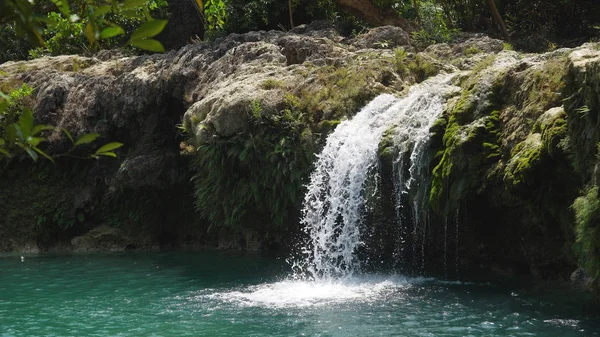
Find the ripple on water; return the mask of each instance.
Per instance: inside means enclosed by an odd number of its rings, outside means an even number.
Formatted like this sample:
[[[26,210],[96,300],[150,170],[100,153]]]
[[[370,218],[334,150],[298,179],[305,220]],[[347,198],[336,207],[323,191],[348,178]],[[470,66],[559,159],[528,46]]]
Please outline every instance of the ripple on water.
[[[108,336],[160,336],[164,337],[231,336],[265,337],[270,336],[433,336],[458,337],[508,336],[581,337],[600,336],[600,314],[590,306],[587,310],[582,301],[556,301],[555,297],[541,298],[525,289],[504,288],[488,284],[471,284],[392,275],[384,276],[362,275],[340,281],[324,281],[308,282],[282,278],[279,268],[269,275],[264,272],[271,261],[227,256],[177,253],[173,254],[133,254],[28,258],[24,264],[13,258],[0,259],[0,337],[67,336],[103,337]],[[510,296],[516,290],[520,296]]]

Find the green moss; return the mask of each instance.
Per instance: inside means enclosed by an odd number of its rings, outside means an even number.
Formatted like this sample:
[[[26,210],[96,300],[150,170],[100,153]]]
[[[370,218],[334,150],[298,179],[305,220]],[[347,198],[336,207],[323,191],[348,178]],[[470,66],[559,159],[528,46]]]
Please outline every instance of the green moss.
[[[430,204],[434,210],[440,213],[447,212],[448,208],[458,207],[460,201],[470,193],[477,193],[485,183],[485,170],[500,158],[500,147],[498,137],[500,123],[499,116],[500,112],[496,110],[476,122],[464,126],[459,119],[463,111],[455,108],[451,113],[450,117],[446,123],[442,140],[441,150],[436,151],[434,158],[434,167],[432,177],[432,183],[429,198]],[[444,125],[444,121],[439,120],[438,126]]]
[[[394,156],[397,151],[395,147],[393,137],[395,130],[396,126],[392,126],[385,131],[384,131],[383,135],[378,147],[378,153],[381,160],[388,163],[390,166],[392,162],[394,157]]]
[[[528,94],[523,106],[530,110],[536,111],[538,115],[550,108],[560,105],[561,101],[561,93],[565,86],[565,79],[568,69],[566,56],[556,59],[552,59],[545,63],[542,67],[534,69],[526,78],[525,82],[522,86]]]
[[[493,65],[495,61],[497,56],[495,55],[490,55],[481,61],[473,68],[471,77],[469,78],[475,78],[484,70],[488,68]]]
[[[0,92],[7,94],[17,89],[22,86],[24,82],[16,78],[12,77],[11,78],[5,79],[1,79],[0,82]]]
[[[439,67],[421,55],[417,55],[413,61],[408,64],[407,69],[412,73],[414,78],[417,83],[419,83],[425,80],[430,77],[438,74],[440,70]]]
[[[328,133],[334,129],[342,121],[338,120],[324,120],[320,122],[319,122],[317,126],[317,132],[322,133]]]
[[[464,52],[466,56],[471,56],[482,52],[483,51],[476,46],[473,45],[466,48]]]
[[[565,112],[563,111],[549,122],[540,126],[541,138],[545,151],[553,158],[560,154],[565,152],[564,141],[568,135],[568,125]]]
[[[476,107],[475,104],[476,103],[471,94],[469,90],[464,90],[458,100],[454,106],[452,113],[453,117],[458,123],[462,125],[471,122],[473,118],[473,113]]]
[[[442,148],[443,142],[443,137],[445,133],[448,122],[446,116],[442,115],[436,119],[433,124],[429,131],[430,132],[431,148],[434,149],[438,149]],[[438,163],[441,158],[441,153],[439,157],[437,155],[434,159],[435,163],[434,167]]]
[[[361,68],[347,66],[339,67],[328,66],[315,69],[313,73],[315,80],[311,85],[301,89],[296,95],[299,99],[295,102],[297,108],[307,114],[311,120],[311,125],[316,125],[323,120],[338,120],[344,117],[351,117],[380,92],[383,87],[374,87],[372,83],[382,81],[383,65],[374,63],[370,63]]]
[[[448,123],[447,119],[443,116],[440,116],[433,124],[430,129],[430,134],[431,132],[433,138],[439,135],[443,135],[444,132]]]
[[[541,160],[543,154],[542,150],[543,150],[540,134],[534,133],[514,148],[504,176],[504,181],[512,187],[519,187],[521,184],[533,182],[532,176]]]
[[[438,121],[440,126],[444,124],[442,142],[434,142],[435,148],[434,164],[430,194],[430,204],[435,211],[445,213],[450,209],[458,206],[461,200],[473,193],[479,193],[486,184],[486,171],[501,158],[501,148],[499,143],[500,111],[495,109],[503,104],[502,99],[498,98],[505,82],[501,82],[496,86],[492,86],[492,92],[488,93],[485,100],[476,99],[478,87],[482,71],[492,65],[495,60],[495,55],[486,58],[476,66],[472,74],[461,82],[462,92],[445,118]]]
[[[499,142],[500,115],[500,111],[494,109],[490,114],[484,121],[485,131],[485,137],[483,143],[483,153],[485,157],[486,161],[491,161],[499,159],[501,155],[500,151],[501,149]]]
[[[285,84],[283,81],[272,79],[267,79],[261,83],[260,87],[265,90],[270,90],[282,88],[282,89],[285,88]]]

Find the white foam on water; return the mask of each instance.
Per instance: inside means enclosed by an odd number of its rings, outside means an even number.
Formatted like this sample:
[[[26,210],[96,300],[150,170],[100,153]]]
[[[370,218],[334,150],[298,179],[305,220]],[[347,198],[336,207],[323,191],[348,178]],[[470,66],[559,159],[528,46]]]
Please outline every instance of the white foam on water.
[[[429,281],[434,279],[418,278],[411,279],[400,276],[381,277],[371,276],[358,278],[353,277],[342,280],[327,280],[307,281],[287,279],[279,282],[256,285],[234,290],[217,292],[204,296],[212,300],[217,300],[244,307],[285,308],[303,308],[329,306],[337,304],[348,303],[354,304],[376,302],[392,295],[396,298],[402,296],[402,291],[419,284]]]

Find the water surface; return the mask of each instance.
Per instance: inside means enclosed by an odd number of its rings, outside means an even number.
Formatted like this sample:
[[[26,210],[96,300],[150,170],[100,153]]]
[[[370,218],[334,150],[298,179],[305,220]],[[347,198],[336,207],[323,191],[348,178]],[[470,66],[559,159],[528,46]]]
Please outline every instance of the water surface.
[[[600,310],[580,294],[563,292],[547,293],[514,286],[501,286],[484,283],[464,283],[398,276],[364,275],[340,281],[305,282],[287,279],[288,268],[282,260],[256,256],[239,256],[222,253],[130,253],[95,255],[48,255],[26,256],[24,263],[15,255],[0,256],[0,336],[318,336],[600,336]]]

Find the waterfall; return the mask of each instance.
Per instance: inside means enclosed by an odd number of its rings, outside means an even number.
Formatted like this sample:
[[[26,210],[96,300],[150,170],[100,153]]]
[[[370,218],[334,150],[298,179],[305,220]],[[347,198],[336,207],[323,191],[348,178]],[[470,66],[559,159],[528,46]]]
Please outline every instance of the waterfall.
[[[379,95],[367,105],[353,119],[342,122],[327,139],[325,147],[317,157],[315,168],[311,175],[304,200],[301,223],[307,236],[307,240],[300,249],[301,257],[292,262],[296,277],[308,277],[312,279],[327,279],[348,277],[361,268],[355,251],[363,244],[361,238],[366,203],[365,184],[370,173],[376,172],[378,163],[377,150],[385,130],[394,129],[394,142],[398,147],[399,152],[409,152],[410,163],[395,163],[397,175],[399,180],[395,189],[399,195],[410,193],[413,205],[414,217],[421,227],[425,223],[426,185],[420,178],[428,171],[427,150],[430,128],[443,109],[443,91],[449,87],[449,77],[434,78],[412,88],[406,97],[400,98],[387,94]],[[407,178],[402,175],[403,164],[409,164]],[[423,250],[426,231],[421,229]]]

